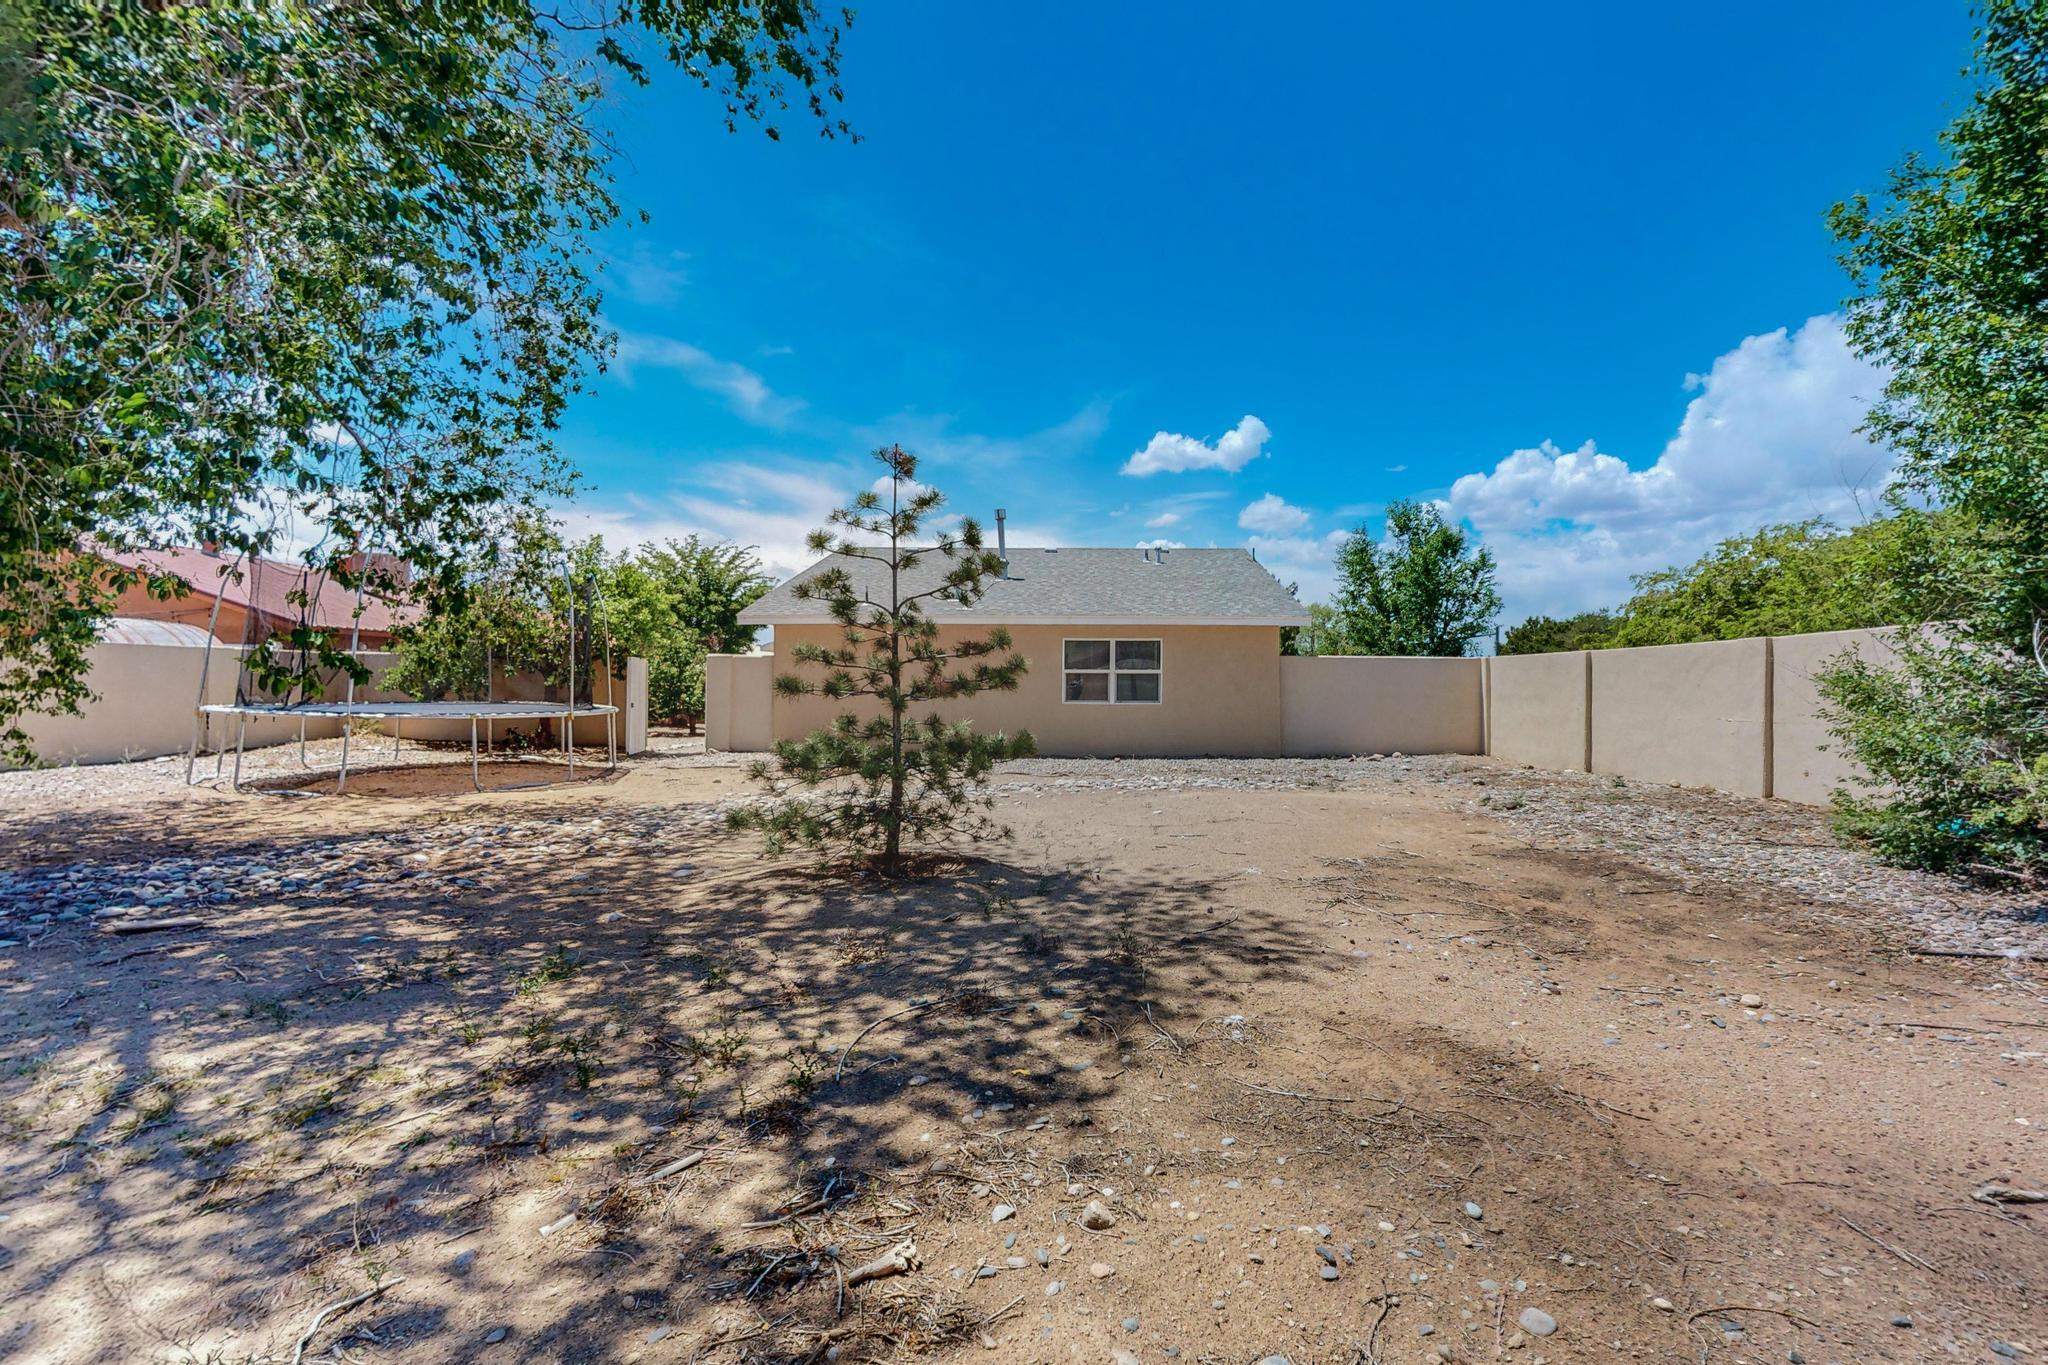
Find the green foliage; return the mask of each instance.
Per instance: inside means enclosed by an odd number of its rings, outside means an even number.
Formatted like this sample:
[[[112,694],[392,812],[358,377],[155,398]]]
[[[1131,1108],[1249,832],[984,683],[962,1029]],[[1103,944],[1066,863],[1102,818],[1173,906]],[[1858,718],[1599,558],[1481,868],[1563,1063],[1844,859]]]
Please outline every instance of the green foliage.
[[[470,0],[458,5],[251,3],[106,4],[96,0],[0,0],[0,422],[0,718],[13,756],[27,758],[22,711],[77,709],[92,630],[132,578],[76,552],[216,541],[236,553],[273,549],[287,515],[315,517],[329,532],[304,558],[353,589],[345,557],[367,547],[410,562],[416,581],[451,586],[478,545],[503,532],[502,509],[560,496],[571,480],[552,436],[567,402],[609,347],[588,241],[619,214],[609,187],[609,143],[591,116],[609,74],[649,78],[631,47],[642,40],[721,98],[728,126],[802,100],[823,132],[835,132],[839,30],[809,0],[595,0],[570,12],[524,0]],[[323,636],[317,667],[351,667]]]
[[[1310,618],[1309,625],[1283,630],[1282,653],[1295,656],[1312,656],[1341,652],[1342,640],[1335,609],[1321,603],[1310,603],[1307,609]]]
[[[1564,618],[1541,616],[1530,617],[1507,631],[1499,651],[1501,655],[1533,654],[1574,651],[1607,647],[1620,621],[1616,613],[1596,609]]]
[[[566,681],[569,596],[576,594],[579,684],[604,666],[607,634],[613,668],[621,678],[628,655],[649,660],[649,717],[697,722],[702,717],[704,661],[709,641],[732,639],[747,648],[755,632],[737,624],[737,614],[771,585],[750,548],[686,539],[609,557],[600,537],[566,545],[553,525],[536,516],[519,519],[505,538],[485,548],[482,568],[449,594],[433,598],[419,620],[400,631],[394,644],[399,658],[385,678],[392,687],[426,699],[484,695],[487,660],[505,673],[537,673],[550,685]]]
[[[1623,606],[1607,646],[1641,646],[1899,625],[1925,620],[1931,606],[1929,569],[1924,561],[1946,520],[1903,507],[1894,514],[1844,532],[1821,519],[1767,526],[1748,535],[1729,538],[1692,564],[1636,577],[1636,594]]]
[[[617,638],[633,653],[649,659],[650,716],[663,719],[681,718],[694,726],[703,717],[704,658],[709,653],[743,652],[753,646],[758,629],[739,624],[738,613],[773,586],[752,548],[705,541],[694,535],[684,540],[645,545],[613,566],[609,592],[617,610]]]
[[[1387,510],[1387,545],[1382,549],[1363,526],[1346,538],[1337,555],[1339,584],[1326,643],[1315,625],[1319,653],[1421,656],[1462,656],[1487,632],[1501,605],[1493,558],[1486,548],[1471,548],[1464,530],[1449,523],[1435,505],[1402,501]]]
[[[554,526],[536,513],[515,519],[503,539],[481,547],[480,566],[450,591],[431,595],[418,619],[398,630],[393,643],[396,659],[383,678],[384,685],[424,700],[484,697],[499,678],[518,673],[539,673],[556,682],[565,671],[566,595],[562,579],[566,550]]]
[[[1898,451],[1903,492],[1946,510],[1952,519],[1936,575],[1955,610],[1934,638],[1908,640],[1889,679],[1851,663],[1831,668],[1821,680],[1846,751],[1874,774],[1873,791],[1841,800],[1842,825],[1901,859],[1932,865],[1968,864],[2038,879],[2048,875],[2048,826],[2039,789],[2048,745],[2048,666],[2039,659],[2039,633],[2048,617],[2048,309],[2048,15],[2048,8],[2023,0],[1984,0],[1977,37],[1976,88],[1967,110],[1941,134],[1939,162],[1908,157],[1877,203],[1862,195],[1835,206],[1830,217],[1857,292],[1849,303],[1849,333],[1860,353],[1886,366],[1891,377],[1867,427]]]
[[[1005,630],[943,642],[924,604],[935,599],[970,606],[1003,571],[1001,557],[984,548],[979,525],[970,517],[927,547],[914,544],[924,524],[944,502],[941,493],[916,482],[917,460],[898,445],[874,452],[886,471],[887,502],[873,489],[860,493],[808,539],[812,552],[839,560],[795,586],[797,597],[822,601],[841,629],[842,643],[834,648],[803,642],[791,652],[795,662],[823,672],[822,679],[787,673],[774,680],[780,696],[822,695],[837,701],[866,701],[865,714],[843,713],[826,729],[774,744],[774,766],[758,762],[751,771],[782,799],[733,812],[731,826],[759,830],[772,853],[792,842],[871,857],[885,876],[901,872],[904,841],[997,836],[992,797],[976,792],[996,763],[1036,751],[1029,733],[981,735],[967,722],[949,722],[934,712],[912,717],[912,707],[1015,688],[1027,665]],[[856,582],[847,562],[880,565],[873,584]],[[944,561],[942,573],[914,573],[932,556]]]

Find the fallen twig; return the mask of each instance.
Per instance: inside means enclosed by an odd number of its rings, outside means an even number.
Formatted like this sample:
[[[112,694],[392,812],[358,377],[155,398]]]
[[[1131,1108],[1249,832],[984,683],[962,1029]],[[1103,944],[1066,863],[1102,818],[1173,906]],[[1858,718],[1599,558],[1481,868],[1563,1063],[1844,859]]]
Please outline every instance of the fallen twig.
[[[2013,1187],[1997,1182],[1992,1182],[1979,1187],[1972,1195],[1972,1199],[1980,1203],[1996,1205],[2001,1204],[2025,1204],[2048,1203],[2048,1192]]]
[[[103,921],[101,926],[104,932],[122,936],[179,929],[203,927],[206,921],[196,916],[180,916],[163,919],[142,921],[127,921],[113,920]]]
[[[1935,1273],[1935,1267],[1920,1257],[1900,1247],[1887,1242],[1852,1221],[1838,1211],[1831,1210],[1839,1221],[1852,1230],[1909,1265]]]
[[[1247,1089],[1259,1093],[1317,1103],[1342,1104],[1351,1104],[1357,1102],[1356,1097],[1331,1097],[1277,1089],[1258,1085],[1226,1074],[1225,1078]],[[1393,1103],[1393,1101],[1376,1100],[1376,1102]]]
[[[961,991],[885,1015],[873,1021],[858,1034],[841,1053],[835,1071],[835,1081],[843,1080],[845,1064],[853,1051],[869,1034],[881,1025],[894,1019],[921,1012],[962,999],[973,993],[973,991]]]
[[[1758,1312],[1784,1317],[1808,1328],[1819,1330],[1818,1325],[1811,1320],[1791,1310],[1766,1306],[1744,1305],[1717,1305],[1696,1311],[1688,1316],[1687,1323],[1715,1314]]]
[[[404,1276],[398,1276],[375,1285],[370,1289],[351,1298],[324,1307],[317,1312],[308,1328],[295,1345],[291,1360],[293,1365],[301,1365],[305,1350],[323,1323],[330,1317],[349,1310],[376,1298],[389,1289],[404,1282]]]
[[[921,1267],[921,1258],[914,1240],[906,1239],[897,1243],[881,1256],[848,1272],[845,1281],[847,1287],[853,1287],[871,1280],[907,1273]]]

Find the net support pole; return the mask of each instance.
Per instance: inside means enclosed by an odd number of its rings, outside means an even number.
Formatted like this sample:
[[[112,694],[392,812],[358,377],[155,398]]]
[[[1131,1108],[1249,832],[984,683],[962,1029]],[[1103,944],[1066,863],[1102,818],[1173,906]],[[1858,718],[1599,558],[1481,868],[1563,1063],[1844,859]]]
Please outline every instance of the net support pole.
[[[344,717],[341,759],[337,779],[337,795],[345,791],[351,735],[355,685],[354,667],[360,644],[360,617],[362,612],[365,580],[364,576],[359,575],[354,610],[351,621],[350,666],[347,670],[347,685],[346,698],[351,713]],[[366,553],[362,567],[365,572],[368,567],[368,558]]]
[[[478,762],[478,719],[473,715],[470,719],[470,745],[472,765],[472,783],[475,790],[481,791],[480,777]]]
[[[195,705],[192,743],[188,755],[186,785],[192,785],[197,752],[201,739],[202,728],[206,726],[206,714],[204,710],[210,667],[210,655],[224,594],[224,583],[219,582],[217,577],[214,600],[209,616],[206,643],[203,654],[197,699]]]
[[[563,746],[568,765],[568,776],[573,780],[575,759],[573,739],[576,681],[576,626],[575,589],[572,564],[565,562],[565,583],[567,606],[567,705],[563,725]]]

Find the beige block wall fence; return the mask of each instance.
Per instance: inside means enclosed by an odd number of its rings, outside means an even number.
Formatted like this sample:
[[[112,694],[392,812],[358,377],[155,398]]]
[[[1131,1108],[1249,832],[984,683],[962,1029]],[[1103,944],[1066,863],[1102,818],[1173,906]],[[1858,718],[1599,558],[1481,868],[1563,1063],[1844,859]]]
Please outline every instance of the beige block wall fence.
[[[192,740],[203,666],[208,705],[234,701],[239,649],[231,647],[206,647],[145,644],[99,644],[90,650],[88,684],[96,695],[77,716],[26,715],[21,724],[44,763],[98,763],[142,760],[186,751]],[[596,700],[622,706],[617,733],[622,753],[638,753],[646,748],[647,693],[645,660],[628,659],[626,678],[615,687],[601,672],[593,687]],[[253,748],[298,740],[300,721],[253,717],[247,723],[246,744]],[[402,728],[404,740],[468,742],[468,721],[415,721]],[[371,684],[356,691],[359,700],[406,700],[405,694],[377,687],[376,679],[396,660],[393,654],[367,651],[359,655],[373,675]],[[233,717],[209,716],[203,728],[202,748],[210,750],[234,745],[237,725]],[[515,677],[503,680],[498,695],[504,699],[539,698],[543,693],[537,679]],[[576,723],[577,744],[601,746],[607,741],[603,721],[586,718]],[[334,738],[342,732],[340,720],[306,720],[307,738]]]
[[[1048,756],[1322,756],[1376,753],[1486,753],[1510,762],[1819,804],[1857,773],[1836,753],[1821,714],[1814,674],[1825,663],[1848,652],[1880,663],[1892,653],[1883,631],[1851,631],[1643,648],[1480,659],[1281,656],[1271,627],[1021,627],[1012,632],[1029,659],[1057,661],[1061,637],[1119,635],[1164,638],[1167,667],[1162,706],[1074,706],[1061,703],[1057,667],[1034,669],[1016,694],[994,694],[941,708],[991,729],[1030,728]],[[831,641],[833,628],[783,628],[776,640],[781,654],[715,655],[706,664],[706,738],[712,750],[755,753],[824,724],[837,709],[821,698],[776,699],[771,681],[796,640]]]

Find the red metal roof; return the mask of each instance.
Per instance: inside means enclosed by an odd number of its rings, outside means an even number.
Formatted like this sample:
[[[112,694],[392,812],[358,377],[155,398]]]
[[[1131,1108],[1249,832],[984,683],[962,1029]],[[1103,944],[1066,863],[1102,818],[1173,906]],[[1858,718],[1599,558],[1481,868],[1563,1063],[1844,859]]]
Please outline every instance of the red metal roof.
[[[187,582],[195,594],[207,597],[220,596],[224,602],[253,610],[277,626],[290,626],[305,616],[313,626],[345,631],[355,621],[356,593],[326,574],[309,571],[303,564],[259,558],[243,559],[194,547],[173,547],[162,550],[103,555],[109,561],[144,572],[173,574]],[[409,618],[406,609],[366,593],[361,602],[360,630],[386,636]],[[310,581],[312,587],[306,606],[294,599],[301,585]]]

